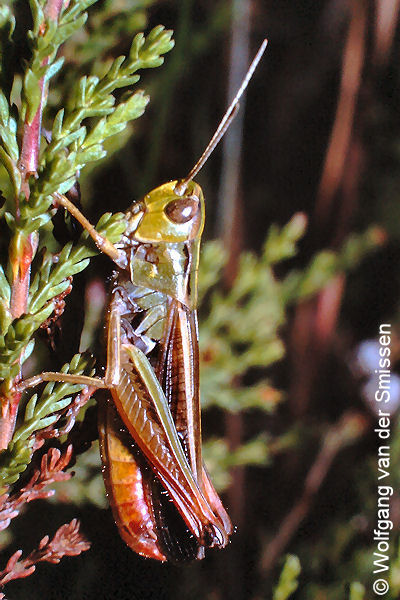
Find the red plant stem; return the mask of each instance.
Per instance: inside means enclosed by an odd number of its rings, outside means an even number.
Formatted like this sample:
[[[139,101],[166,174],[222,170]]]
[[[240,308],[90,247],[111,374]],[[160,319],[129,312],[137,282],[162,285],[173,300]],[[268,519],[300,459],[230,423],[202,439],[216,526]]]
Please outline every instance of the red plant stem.
[[[11,291],[11,298],[10,307],[13,318],[16,318],[25,312],[29,290],[31,263],[36,251],[38,242],[38,237],[36,232],[32,233],[27,236],[22,233],[17,231],[10,245],[9,252],[9,257],[12,269],[13,277],[13,283]],[[0,450],[6,449],[13,435],[21,394],[13,389],[12,383],[9,383],[7,391],[0,396]]]
[[[31,264],[37,248],[38,242],[38,237],[36,232],[30,234],[26,236],[22,232],[17,231],[10,245],[9,252],[11,267],[12,267],[13,281],[10,306],[12,316],[14,319],[20,317],[26,310],[29,288]]]
[[[40,143],[42,118],[44,102],[47,94],[47,87],[42,77],[39,83],[41,95],[39,107],[31,122],[26,117],[22,139],[22,148],[19,163],[19,168],[21,172],[23,181],[22,190],[26,198],[29,198],[29,190],[28,181],[30,176],[36,174],[38,166]],[[48,0],[45,9],[45,14],[48,19],[56,22],[63,5],[63,0]],[[47,56],[42,63],[43,66],[48,63],[49,58]],[[45,30],[45,22],[42,26],[43,33]]]
[[[314,219],[314,223],[318,224],[320,239],[327,234],[328,224],[333,212],[332,208],[338,193],[342,191],[341,204],[335,208],[337,213],[335,230],[333,236],[329,231],[330,243],[341,243],[354,210],[357,191],[356,186],[361,165],[353,160],[353,150],[358,139],[354,124],[356,108],[362,81],[362,69],[364,64],[368,16],[367,6],[362,0],[358,0],[352,4],[352,14],[342,62],[342,74],[337,109],[318,190]],[[317,298],[308,301],[297,308],[292,336],[292,355],[293,375],[290,395],[293,414],[297,416],[303,415],[307,408],[315,380],[330,344],[339,312],[344,285],[344,280],[340,274]]]
[[[62,0],[49,0],[46,4],[45,10],[45,14],[48,19],[53,21],[57,21],[62,8],[64,4],[66,5],[70,3],[69,2],[65,2]]]
[[[318,191],[315,215],[316,222],[324,226],[328,220],[334,198],[340,186],[346,166],[346,161],[353,131],[355,110],[361,83],[362,68],[364,64],[367,23],[368,17],[366,5],[361,1],[355,1],[352,7],[352,16],[343,57],[342,74],[339,97],[336,114]]]
[[[375,45],[373,58],[376,65],[379,66],[385,65],[388,59],[390,51],[392,47],[397,26],[400,9],[400,4],[399,0],[377,0],[376,3],[375,14]]]
[[[243,244],[243,216],[241,186],[241,160],[243,141],[243,125],[246,99],[245,94],[241,101],[241,109],[230,126],[223,139],[223,154],[221,172],[221,183],[219,191],[217,220],[218,226],[218,234],[227,250],[228,259],[223,273],[224,283],[227,288],[231,287],[237,274],[238,260]],[[232,0],[232,13],[231,36],[227,93],[229,100],[233,97],[240,85],[249,63],[250,18],[251,6],[249,0]]]
[[[14,392],[9,396],[5,395],[1,397],[0,408],[0,450],[6,450],[14,432],[19,403],[22,395],[20,392]]]
[[[232,123],[223,140],[223,155],[221,181],[219,196],[217,221],[219,225],[219,234],[226,249],[228,259],[224,269],[223,278],[225,287],[231,289],[237,274],[240,253],[243,245],[243,213],[242,204],[241,157],[242,153],[244,108],[245,98],[242,98],[242,109]],[[251,4],[249,0],[232,0],[232,11],[231,34],[228,80],[228,92],[229,102],[240,85],[249,63],[249,49],[251,25]],[[231,473],[232,482],[227,494],[230,513],[234,523],[240,527],[243,521],[245,501],[244,482],[245,474],[243,466],[236,466]],[[225,597],[241,597],[243,593],[243,575],[239,553],[233,551],[230,558],[231,576],[224,580],[223,593]],[[227,414],[225,421],[225,429],[230,451],[234,451],[242,443],[243,429],[243,416],[239,414]]]
[[[45,85],[43,79],[39,83],[41,91],[41,98],[39,107],[31,123],[26,119],[24,126],[22,141],[22,148],[19,163],[19,169],[22,175],[22,191],[27,199],[29,198],[29,188],[28,181],[30,176],[36,174],[38,165],[41,128],[43,105],[45,90]],[[46,65],[47,59],[42,63]]]
[[[30,278],[30,265],[34,257],[37,246],[36,234],[27,235],[21,245],[22,234],[18,231],[11,244],[14,248],[18,247],[18,251],[11,256],[13,275],[11,310],[13,318],[17,318],[26,312]],[[41,96],[39,106],[31,122],[26,118],[22,135],[22,147],[18,166],[22,176],[21,191],[27,200],[30,194],[29,183],[29,178],[37,173],[40,144],[43,108],[47,93],[47,86],[43,78],[39,82]],[[63,0],[48,0],[45,9],[45,15],[49,20],[57,21],[63,5]],[[48,63],[50,57],[46,57],[41,64],[44,65]],[[44,22],[40,28],[43,35],[46,26]],[[19,219],[19,208],[17,203],[16,218]],[[10,254],[14,253],[10,248]]]

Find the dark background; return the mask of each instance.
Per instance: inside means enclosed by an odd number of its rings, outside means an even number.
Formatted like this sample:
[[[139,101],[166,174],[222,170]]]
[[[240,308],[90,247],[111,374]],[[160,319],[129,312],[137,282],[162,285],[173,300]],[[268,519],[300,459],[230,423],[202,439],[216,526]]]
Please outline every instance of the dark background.
[[[222,237],[231,257],[223,279],[227,288],[235,277],[236,257],[244,248],[259,252],[271,222],[285,224],[298,210],[308,214],[309,226],[298,256],[280,269],[302,268],[320,249],[339,249],[350,233],[363,231],[371,224],[379,225],[380,243],[351,274],[338,273],[320,295],[291,309],[282,334],[287,350],[286,358],[268,372],[275,386],[284,392],[286,399],[275,415],[267,418],[256,413],[228,418],[216,413],[214,418],[226,420],[226,436],[241,427],[243,439],[260,426],[273,436],[296,431],[296,447],[273,458],[267,467],[236,468],[223,499],[238,529],[227,550],[210,552],[203,562],[181,567],[153,563],[138,557],[121,542],[109,511],[89,505],[34,503],[14,524],[12,545],[30,552],[44,533],[77,516],[93,548],[78,558],[66,558],[58,565],[40,565],[33,577],[10,584],[7,595],[10,600],[43,598],[55,600],[204,598],[233,600],[271,598],[286,551],[298,554],[303,567],[296,599],[346,599],[350,582],[360,580],[368,589],[371,579],[371,532],[375,516],[373,467],[376,453],[373,414],[361,391],[362,379],[353,371],[351,358],[362,340],[377,337],[379,322],[392,322],[394,358],[396,364],[399,281],[399,197],[400,183],[398,2],[262,0],[236,2],[236,10],[243,11],[236,24],[230,17],[230,3],[186,0],[179,2],[154,2],[147,8],[145,29],[160,23],[175,30],[176,46],[160,69],[144,75],[141,83],[153,97],[145,116],[136,123],[134,137],[104,165],[82,179],[83,199],[93,221],[105,210],[124,210],[135,198],[164,181],[186,175],[211,136],[228,103],[228,79],[236,89],[241,81],[229,59],[232,46],[246,66],[265,36],[269,45],[249,87],[244,109],[233,128],[236,141],[221,145],[197,178],[205,193],[207,208],[206,238]],[[99,258],[89,274],[79,279],[67,311],[77,324],[84,286],[93,277],[107,277],[110,271],[107,259]],[[64,327],[62,355],[75,353],[80,329]],[[338,432],[338,448],[321,457],[320,450],[329,435]],[[129,47],[129,34],[122,30],[111,53],[116,55]],[[282,544],[282,523],[298,507],[288,539]],[[392,500],[392,516],[398,530],[400,512],[397,492]],[[356,430],[349,447],[345,440],[346,425]],[[393,432],[393,473],[398,462],[396,437]],[[314,467],[315,485],[307,488],[307,476]],[[132,0],[121,7],[129,12],[138,5]],[[227,185],[235,192],[226,196]],[[233,220],[226,216],[232,208]]]

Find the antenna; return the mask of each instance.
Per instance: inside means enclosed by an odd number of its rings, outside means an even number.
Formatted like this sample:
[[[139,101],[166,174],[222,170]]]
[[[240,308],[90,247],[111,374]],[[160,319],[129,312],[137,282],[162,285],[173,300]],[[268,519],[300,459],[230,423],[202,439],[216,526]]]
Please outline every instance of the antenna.
[[[178,182],[174,190],[176,194],[180,196],[184,194],[188,184],[197,174],[201,169],[225,133],[235,116],[239,108],[239,101],[245,90],[261,58],[264,53],[268,43],[266,38],[262,43],[249,68],[244,78],[240,87],[225,113],[210,141],[199,159],[186,177]]]

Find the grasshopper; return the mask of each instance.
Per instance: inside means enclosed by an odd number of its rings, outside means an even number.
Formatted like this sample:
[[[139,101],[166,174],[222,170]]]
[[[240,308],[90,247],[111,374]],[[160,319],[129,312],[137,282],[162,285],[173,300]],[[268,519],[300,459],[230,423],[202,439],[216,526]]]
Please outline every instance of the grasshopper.
[[[204,197],[201,188],[193,180],[227,129],[238,108],[238,103],[267,45],[265,40],[256,55],[238,91],[204,152],[186,178],[165,183],[131,206],[126,213],[126,229],[120,242],[114,245],[99,234],[74,204],[61,194],[54,194],[55,204],[66,208],[88,232],[100,250],[112,259],[118,269],[114,273],[107,318],[107,362],[104,378],[48,372],[32,377],[19,385],[20,391],[48,380],[69,382],[109,390],[113,399],[100,408],[99,424],[100,446],[105,484],[115,520],[122,538],[136,553],[162,561],[183,561],[203,558],[206,548],[225,547],[232,532],[232,525],[204,467],[201,454],[201,429],[199,391],[199,358],[196,307],[200,240],[204,224]]]

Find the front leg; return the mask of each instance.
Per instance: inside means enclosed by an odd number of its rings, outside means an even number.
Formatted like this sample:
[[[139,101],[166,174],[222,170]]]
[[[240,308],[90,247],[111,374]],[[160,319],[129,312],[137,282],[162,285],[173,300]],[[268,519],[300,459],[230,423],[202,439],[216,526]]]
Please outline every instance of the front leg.
[[[29,388],[34,387],[44,382],[58,382],[85,385],[98,389],[102,388],[111,389],[119,384],[120,374],[120,355],[121,337],[120,312],[118,303],[113,302],[110,309],[108,323],[107,350],[107,360],[106,373],[104,378],[95,377],[58,372],[43,372],[23,381],[16,386],[17,391],[21,392]]]
[[[92,238],[101,252],[108,255],[120,268],[127,268],[127,262],[126,253],[122,250],[120,250],[106,238],[97,232],[95,228],[72,202],[65,196],[55,192],[53,195],[56,204],[63,206],[81,225],[88,233]]]
[[[17,391],[21,392],[45,382],[55,382],[76,384],[94,387],[97,389],[110,387],[105,382],[104,378],[100,378],[81,375],[76,375],[68,373],[56,372],[43,372],[21,382],[15,386]]]

